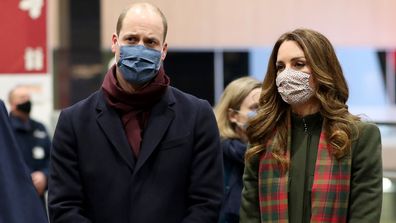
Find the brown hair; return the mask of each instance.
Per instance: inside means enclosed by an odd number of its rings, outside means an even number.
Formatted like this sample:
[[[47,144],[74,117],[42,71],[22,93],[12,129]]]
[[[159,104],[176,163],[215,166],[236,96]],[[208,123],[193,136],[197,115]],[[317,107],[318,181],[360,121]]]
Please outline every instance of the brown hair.
[[[356,121],[360,119],[350,113],[346,104],[349,94],[348,87],[338,60],[332,45],[326,37],[316,31],[307,29],[298,29],[284,34],[277,40],[270,56],[266,75],[263,83],[262,92],[259,102],[259,109],[258,114],[255,118],[251,120],[250,125],[247,130],[247,135],[252,148],[248,150],[245,156],[247,160],[263,152],[269,140],[275,137],[278,143],[272,151],[273,156],[276,158],[283,168],[288,167],[288,160],[284,156],[287,147],[288,123],[290,116],[290,106],[284,102],[279,94],[275,83],[277,72],[276,63],[278,50],[283,42],[288,41],[295,41],[300,47],[304,53],[308,64],[310,66],[314,80],[317,85],[314,97],[316,97],[321,105],[320,112],[324,119],[324,127],[327,133],[327,139],[332,148],[331,153],[337,158],[341,158],[350,151],[351,142],[357,132]]]

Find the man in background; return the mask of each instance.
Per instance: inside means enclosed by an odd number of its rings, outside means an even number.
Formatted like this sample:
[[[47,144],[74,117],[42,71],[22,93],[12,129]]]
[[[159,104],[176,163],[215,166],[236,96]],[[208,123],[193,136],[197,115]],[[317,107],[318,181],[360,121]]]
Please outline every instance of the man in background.
[[[43,124],[30,118],[30,113],[32,105],[29,86],[19,85],[12,89],[9,94],[10,114],[11,126],[14,132],[15,137],[24,159],[31,174],[32,180],[38,194],[42,198],[44,198],[44,193],[47,187],[48,170],[50,150],[51,143],[50,138]]]

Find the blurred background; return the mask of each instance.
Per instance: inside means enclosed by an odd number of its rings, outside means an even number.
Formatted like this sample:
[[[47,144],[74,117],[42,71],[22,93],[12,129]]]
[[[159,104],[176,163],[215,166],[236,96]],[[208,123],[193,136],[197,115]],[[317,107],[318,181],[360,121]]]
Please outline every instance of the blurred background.
[[[236,78],[247,75],[253,76],[260,80],[264,78],[270,52],[274,43],[282,33],[301,27],[315,29],[328,37],[336,49],[350,88],[350,97],[348,104],[352,112],[378,124],[382,133],[384,176],[384,200],[382,222],[396,222],[396,185],[396,81],[396,0],[336,0],[328,1],[306,0],[154,0],[148,1],[158,6],[167,17],[169,26],[167,39],[169,50],[164,65],[173,86],[207,100],[213,105],[217,102],[225,86]],[[43,122],[52,134],[60,110],[87,97],[101,86],[103,77],[114,56],[111,52],[111,36],[114,32],[118,16],[124,7],[134,1],[120,0],[0,0],[0,28],[2,32],[0,39],[0,98],[6,102],[9,90],[19,84],[28,85],[31,90],[33,104],[32,117]]]

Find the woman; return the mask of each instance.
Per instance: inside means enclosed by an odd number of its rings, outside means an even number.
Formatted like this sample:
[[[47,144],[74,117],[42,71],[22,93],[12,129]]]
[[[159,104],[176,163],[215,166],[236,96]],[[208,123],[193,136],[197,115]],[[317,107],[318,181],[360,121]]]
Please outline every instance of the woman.
[[[258,101],[261,91],[261,83],[255,79],[250,77],[243,77],[233,81],[226,87],[220,100],[215,109],[215,113],[222,140],[221,146],[223,151],[224,165],[225,196],[221,212],[220,222],[227,223],[239,222],[239,214],[242,185],[242,178],[244,167],[244,156],[246,149],[247,137],[245,131],[249,117],[254,115],[258,105]]]
[[[362,122],[359,118],[350,113],[346,104],[348,97],[348,87],[334,50],[328,39],[316,31],[305,29],[298,29],[282,35],[276,43],[271,54],[267,72],[263,85],[259,105],[258,115],[252,121],[246,132],[252,147],[247,151],[245,172],[243,177],[244,187],[242,194],[241,223],[270,222],[287,222],[294,223],[317,222],[350,222],[379,222],[382,202],[382,181],[381,142],[379,130],[374,124]]]

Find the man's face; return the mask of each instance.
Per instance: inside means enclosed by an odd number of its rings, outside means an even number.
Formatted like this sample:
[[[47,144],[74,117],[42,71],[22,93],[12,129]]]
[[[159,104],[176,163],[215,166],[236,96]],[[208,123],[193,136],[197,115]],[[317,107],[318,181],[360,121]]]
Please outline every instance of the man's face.
[[[123,21],[122,27],[118,36],[117,34],[113,34],[112,41],[112,52],[114,52],[116,56],[117,61],[119,60],[120,46],[123,45],[143,45],[149,48],[155,49],[162,52],[161,59],[164,60],[166,56],[167,50],[167,45],[164,41],[164,31],[163,22],[161,17],[158,13],[153,10],[146,8],[139,7],[135,7],[130,9],[126,15]]]
[[[16,88],[13,92],[10,99],[10,106],[13,111],[17,109],[17,105],[22,104],[30,100],[30,93],[28,88],[24,87],[18,87],[20,88]]]

